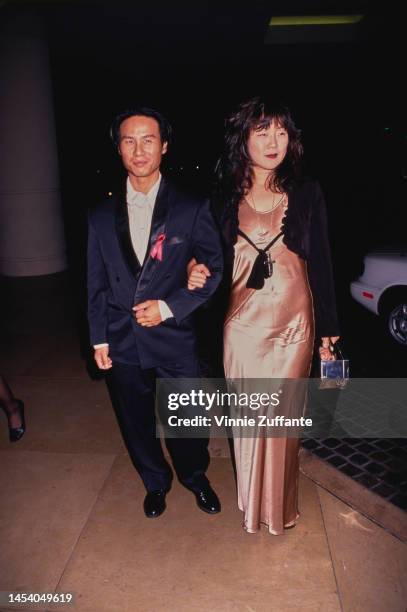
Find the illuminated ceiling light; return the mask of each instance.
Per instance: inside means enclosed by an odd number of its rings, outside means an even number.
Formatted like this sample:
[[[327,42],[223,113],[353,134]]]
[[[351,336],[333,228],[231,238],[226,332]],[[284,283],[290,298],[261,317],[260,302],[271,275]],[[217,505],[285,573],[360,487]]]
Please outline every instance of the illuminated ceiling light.
[[[269,27],[278,27],[282,26],[286,27],[297,26],[310,26],[333,25],[346,25],[358,23],[363,19],[364,15],[359,14],[357,15],[316,15],[312,16],[308,15],[300,16],[273,16],[269,23]]]

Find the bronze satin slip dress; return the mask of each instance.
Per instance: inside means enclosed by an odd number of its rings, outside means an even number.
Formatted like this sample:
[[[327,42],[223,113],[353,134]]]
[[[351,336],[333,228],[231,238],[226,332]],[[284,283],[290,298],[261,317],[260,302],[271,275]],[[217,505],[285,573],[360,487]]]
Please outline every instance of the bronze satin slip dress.
[[[258,253],[243,237],[238,236],[235,253],[230,301],[224,328],[224,365],[226,378],[233,379],[308,378],[310,370],[314,339],[314,319],[312,298],[307,275],[306,262],[284,245],[282,236],[268,251],[274,263],[272,277],[265,279],[264,288],[258,290],[246,288],[246,283]],[[270,533],[277,535],[284,533],[284,528],[294,525],[298,517],[299,438],[238,437],[234,438],[238,492],[238,506],[244,513],[244,529],[252,534],[260,529],[260,523],[267,525]],[[260,248],[265,247],[280,231],[287,203],[287,195],[281,205],[271,212],[258,213],[243,199],[239,207],[239,228]],[[264,232],[267,228],[268,232],[264,238],[258,232]]]

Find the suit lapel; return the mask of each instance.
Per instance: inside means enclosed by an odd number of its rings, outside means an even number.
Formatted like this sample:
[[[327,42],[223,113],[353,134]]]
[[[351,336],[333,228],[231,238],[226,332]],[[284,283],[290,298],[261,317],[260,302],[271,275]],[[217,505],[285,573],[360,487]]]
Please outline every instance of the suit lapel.
[[[130,231],[126,195],[126,182],[124,181],[121,189],[118,194],[116,205],[116,230],[123,257],[131,273],[136,279],[140,271],[141,265],[133,248]]]
[[[136,295],[141,294],[150,282],[154,274],[160,266],[160,261],[151,257],[150,252],[153,246],[156,242],[160,234],[165,234],[166,223],[169,206],[169,187],[168,183],[164,177],[162,177],[154,208],[151,225],[148,245],[143,265],[138,281]],[[163,250],[163,256],[165,257],[166,246],[164,241]]]

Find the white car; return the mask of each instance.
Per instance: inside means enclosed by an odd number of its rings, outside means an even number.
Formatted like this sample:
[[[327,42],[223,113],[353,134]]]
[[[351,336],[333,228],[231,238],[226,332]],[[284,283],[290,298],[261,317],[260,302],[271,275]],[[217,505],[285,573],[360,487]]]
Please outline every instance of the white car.
[[[371,252],[364,257],[364,267],[362,275],[350,284],[351,292],[353,298],[375,314],[382,316],[391,335],[399,344],[407,347],[407,249],[397,251],[393,250]]]

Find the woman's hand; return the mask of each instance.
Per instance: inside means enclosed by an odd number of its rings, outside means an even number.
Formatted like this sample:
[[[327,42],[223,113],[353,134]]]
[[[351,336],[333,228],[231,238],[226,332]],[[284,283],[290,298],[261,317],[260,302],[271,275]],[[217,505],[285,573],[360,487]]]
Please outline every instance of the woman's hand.
[[[193,290],[197,288],[203,288],[206,282],[206,279],[211,276],[209,269],[203,264],[198,264],[195,258],[192,258],[188,264],[187,268],[188,278],[188,283],[187,285],[189,290]]]
[[[335,359],[335,355],[331,352],[330,348],[329,348],[331,344],[335,344],[338,340],[340,337],[338,336],[336,337],[322,337],[322,345],[319,349],[320,359],[326,361]]]

